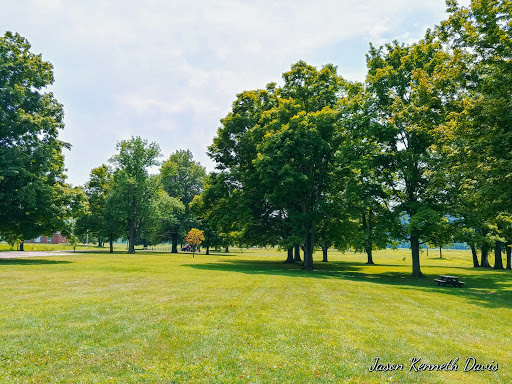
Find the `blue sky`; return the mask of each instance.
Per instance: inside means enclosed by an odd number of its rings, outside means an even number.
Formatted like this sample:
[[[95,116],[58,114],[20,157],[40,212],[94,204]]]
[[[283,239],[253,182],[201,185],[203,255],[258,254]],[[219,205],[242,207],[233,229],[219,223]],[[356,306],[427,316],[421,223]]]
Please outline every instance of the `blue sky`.
[[[3,2],[0,17],[0,31],[18,32],[32,43],[32,50],[54,65],[55,83],[50,89],[64,106],[66,127],[60,134],[61,139],[71,143],[73,148],[65,153],[68,181],[75,185],[86,183],[91,169],[107,162],[114,153],[116,142],[137,135],[160,144],[164,160],[177,149],[190,149],[198,160],[210,171],[214,167],[205,153],[220,125],[219,120],[228,113],[237,93],[245,90],[262,88],[269,82],[279,82],[282,74],[301,58],[317,68],[329,62],[337,65],[339,74],[350,80],[363,80],[365,75],[365,55],[369,42],[379,46],[395,39],[407,43],[421,39],[427,27],[432,27],[445,18],[445,0],[421,0],[241,1],[227,0],[205,1],[173,1],[155,0],[137,1],[73,0],[20,0]]]

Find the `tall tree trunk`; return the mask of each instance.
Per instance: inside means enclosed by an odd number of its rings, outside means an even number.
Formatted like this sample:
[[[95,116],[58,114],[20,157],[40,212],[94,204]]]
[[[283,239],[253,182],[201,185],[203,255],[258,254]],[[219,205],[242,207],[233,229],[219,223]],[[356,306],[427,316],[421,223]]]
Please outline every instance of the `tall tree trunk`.
[[[427,258],[429,254],[429,252],[428,243],[426,246]]]
[[[305,238],[304,247],[304,264],[303,269],[308,270],[312,270],[314,269],[313,262],[313,255],[314,237],[312,228],[311,227],[307,229],[307,234]]]
[[[225,247],[225,252],[228,253],[229,251],[229,247]]]
[[[494,269],[504,269],[503,267],[502,254],[501,256],[502,246],[502,242],[500,241],[496,241],[495,244],[495,256]]]
[[[412,275],[414,277],[424,277],[424,276],[421,271],[420,266],[420,256],[419,247],[420,249],[419,239],[417,236],[411,235],[410,240],[411,244],[412,260],[412,266],[413,270]]]
[[[177,233],[172,233],[171,238],[172,245],[171,252],[172,253],[178,253],[177,249],[178,241],[178,233],[176,232]]]
[[[442,248],[440,245],[439,250],[439,256],[442,260]]]
[[[19,251],[24,251],[24,241],[22,240],[19,246]]]
[[[506,266],[507,264],[506,269],[512,269],[511,261],[512,251],[512,247],[509,245],[507,245],[506,248],[506,257],[507,259]]]
[[[206,247],[206,255],[207,255],[211,254],[209,252],[210,247],[208,244]]]
[[[109,236],[110,254],[111,253],[112,255],[113,251],[113,236],[112,232]]]
[[[323,255],[322,262],[328,262],[328,248],[330,247],[326,246],[322,246],[322,251]]]
[[[293,257],[293,247],[291,247],[287,249],[287,258],[285,262],[286,263],[295,263]]]
[[[472,244],[471,246],[470,244],[472,254],[474,267],[478,267],[480,266],[479,264],[477,252],[476,248],[474,244]]]
[[[301,261],[300,250],[300,245],[296,244],[298,245],[295,245],[295,249],[294,260],[296,262],[301,262],[302,260]]]
[[[129,254],[133,254],[135,253],[135,249],[134,249],[136,237],[136,232],[135,223],[132,223],[129,228],[129,248],[128,252]]]
[[[488,261],[488,256],[489,248],[488,244],[484,242],[481,249],[481,264],[480,262],[481,267],[487,268],[491,266],[490,265]]]

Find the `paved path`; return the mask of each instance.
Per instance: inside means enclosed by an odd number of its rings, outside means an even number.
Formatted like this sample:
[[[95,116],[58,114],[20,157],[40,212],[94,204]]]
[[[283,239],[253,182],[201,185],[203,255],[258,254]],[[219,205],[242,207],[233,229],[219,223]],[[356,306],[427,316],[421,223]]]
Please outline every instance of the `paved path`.
[[[7,251],[5,252],[0,252],[0,259],[22,258],[29,257],[63,256],[68,255],[74,254],[69,252],[63,251]]]

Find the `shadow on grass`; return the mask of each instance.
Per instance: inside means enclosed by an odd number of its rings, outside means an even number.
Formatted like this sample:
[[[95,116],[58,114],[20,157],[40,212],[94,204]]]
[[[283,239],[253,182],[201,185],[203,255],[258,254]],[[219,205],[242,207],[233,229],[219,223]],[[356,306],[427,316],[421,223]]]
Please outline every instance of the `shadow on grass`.
[[[439,275],[428,275],[424,278],[413,278],[410,272],[395,272],[397,271],[371,273],[372,267],[362,263],[338,261],[323,263],[315,263],[315,271],[304,271],[301,264],[286,264],[282,262],[259,260],[241,260],[233,261],[229,260],[217,263],[195,264],[187,264],[183,266],[197,269],[254,274],[279,275],[283,276],[324,279],[337,279],[398,286],[402,289],[414,289],[426,292],[434,292],[463,297],[472,303],[488,307],[497,307],[512,308],[512,272],[507,270],[480,269],[476,272],[468,273],[469,269],[462,267],[445,267],[451,269],[450,274],[456,274],[461,280],[465,282],[465,286],[461,288],[449,286],[437,286],[434,280]],[[392,267],[397,265],[383,264],[374,267]]]
[[[34,258],[12,258],[8,259],[0,259],[0,266],[7,265],[39,265],[60,264],[68,264],[72,263],[71,261],[59,260],[36,259]]]

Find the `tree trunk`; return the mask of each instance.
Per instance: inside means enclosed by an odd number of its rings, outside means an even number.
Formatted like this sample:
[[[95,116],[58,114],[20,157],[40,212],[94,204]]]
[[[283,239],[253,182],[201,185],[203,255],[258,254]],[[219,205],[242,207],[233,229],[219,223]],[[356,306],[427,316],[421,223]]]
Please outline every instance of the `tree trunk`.
[[[323,255],[322,262],[328,262],[328,248],[330,247],[326,246],[322,246],[322,253]]]
[[[420,258],[419,247],[420,249],[419,239],[417,236],[411,235],[410,240],[411,244],[412,260],[412,266],[413,270],[412,275],[414,277],[424,277],[424,276],[421,271],[420,266]]]
[[[129,248],[128,252],[129,254],[133,254],[135,253],[135,249],[134,249],[136,237],[136,232],[135,223],[132,223],[129,228]]]
[[[178,233],[172,233],[171,238],[172,245],[171,252],[172,253],[178,253],[177,249],[178,241]]]
[[[372,257],[372,249],[373,247],[371,235],[372,228],[371,227],[371,210],[370,208],[368,224],[366,218],[366,212],[367,211],[363,210],[362,219],[362,223],[364,235],[364,250],[367,254],[367,264],[374,264]]]
[[[229,251],[229,247],[225,247],[225,252],[228,253]]]
[[[502,242],[500,241],[496,241],[495,244],[495,256],[494,269],[504,269],[503,266],[502,256],[501,254],[502,246]]]
[[[442,260],[442,248],[440,245],[439,250],[439,256]]]
[[[24,251],[24,241],[21,241],[20,245],[19,246],[19,251]]]
[[[512,269],[511,261],[512,251],[512,247],[509,245],[507,245],[506,248],[506,252],[507,264],[506,269]]]
[[[471,249],[473,260],[474,267],[478,267],[480,266],[479,264],[478,257],[475,245],[470,245]]]
[[[295,263],[293,257],[293,247],[289,247],[287,251],[287,258],[285,262],[286,263]]]
[[[370,246],[365,248],[365,252],[367,253],[367,262],[366,264],[374,265],[374,263],[372,253],[372,247],[370,244]]]
[[[426,246],[427,258],[429,254],[429,252],[428,243]]]
[[[308,270],[312,270],[314,269],[313,262],[313,253],[314,239],[312,227],[307,230],[307,234],[305,238],[304,247],[304,264],[303,269]]]
[[[210,247],[208,244],[206,247],[206,255],[207,255],[211,254],[209,252]]]
[[[489,247],[487,243],[485,243],[482,245],[481,252],[481,261],[480,265],[485,268],[490,267],[490,265],[488,261],[488,255]]]
[[[111,253],[112,255],[113,251],[113,236],[112,232],[109,236],[110,254]]]
[[[300,245],[295,245],[295,250],[294,261],[297,262],[301,262],[302,260],[301,261],[300,250]]]

